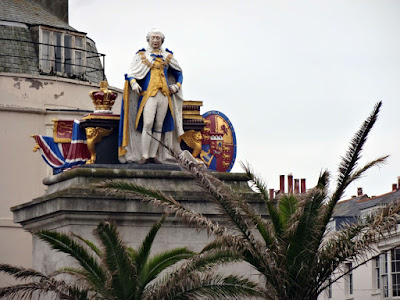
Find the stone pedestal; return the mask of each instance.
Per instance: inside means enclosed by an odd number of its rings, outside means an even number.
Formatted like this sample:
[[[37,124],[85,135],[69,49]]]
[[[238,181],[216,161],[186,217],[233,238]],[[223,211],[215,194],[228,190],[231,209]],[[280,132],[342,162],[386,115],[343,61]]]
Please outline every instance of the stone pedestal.
[[[121,179],[161,190],[173,196],[184,205],[221,223],[226,221],[221,215],[207,193],[187,172],[173,170],[176,166],[163,165],[165,170],[158,170],[146,168],[134,164],[124,166],[130,168],[110,168],[110,165],[90,166],[81,167],[48,177],[42,182],[49,187],[46,194],[29,202],[11,208],[14,215],[14,222],[21,224],[24,229],[31,231],[46,229],[67,232],[71,231],[94,241],[92,230],[103,220],[114,220],[127,243],[135,247],[141,243],[152,224],[159,220],[162,214],[161,209],[145,203],[137,196],[127,199],[121,196],[113,196],[93,186],[92,184],[112,179]],[[168,217],[161,229],[155,241],[152,249],[153,253],[176,247],[187,246],[193,250],[199,250],[210,240],[205,231],[199,232],[183,223],[174,217]],[[33,238],[33,267],[46,273],[71,263],[70,258],[51,250],[40,240]],[[215,176],[229,184],[234,189],[243,194],[249,201],[256,211],[263,214],[264,202],[248,187],[246,175],[237,173],[215,173]]]

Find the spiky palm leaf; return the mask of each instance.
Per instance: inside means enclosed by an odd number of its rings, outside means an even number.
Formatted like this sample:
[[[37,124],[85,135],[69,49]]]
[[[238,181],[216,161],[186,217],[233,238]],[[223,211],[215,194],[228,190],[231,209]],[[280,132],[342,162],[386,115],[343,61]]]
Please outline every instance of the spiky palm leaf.
[[[62,280],[55,279],[42,273],[32,269],[14,266],[6,264],[0,264],[0,272],[13,276],[15,279],[24,280],[35,280],[31,282],[0,288],[0,298],[15,299],[32,299],[33,295],[39,296],[46,295],[50,295],[55,296],[59,299],[74,300],[84,300],[89,299],[88,296],[89,292],[83,288],[74,285],[68,284]]]
[[[51,248],[58,251],[69,255],[77,261],[82,268],[81,273],[83,273],[87,281],[94,287],[104,295],[107,295],[107,284],[109,275],[106,270],[99,263],[95,256],[92,256],[85,247],[76,242],[71,235],[60,232],[55,232],[46,230],[36,231],[35,235],[50,245]],[[84,240],[82,237],[80,240]],[[95,252],[96,256],[97,252]]]
[[[395,220],[400,210],[400,204],[396,203],[366,220],[361,220],[333,236],[326,236],[326,230],[336,204],[340,200],[349,184],[360,177],[369,169],[385,162],[387,156],[381,157],[357,169],[362,150],[369,134],[376,121],[382,103],[379,102],[351,141],[349,149],[339,164],[339,173],[334,191],[328,195],[329,173],[326,171],[321,173],[316,186],[304,195],[286,195],[280,196],[277,204],[274,199],[269,199],[266,185],[251,169],[248,165],[243,165],[251,183],[257,188],[266,205],[270,217],[267,222],[253,211],[247,202],[223,183],[208,173],[203,172],[194,164],[175,154],[182,164],[200,183],[214,199],[223,215],[227,217],[232,231],[227,230],[205,217],[184,207],[171,197],[160,192],[125,182],[109,182],[102,185],[109,189],[116,189],[120,192],[144,195],[144,200],[162,207],[169,213],[173,213],[187,222],[200,228],[206,228],[208,232],[216,235],[216,239],[209,247],[222,249],[227,246],[242,254],[243,258],[264,276],[266,286],[269,290],[265,297],[284,299],[315,299],[326,286],[326,282],[338,267],[347,259],[358,258],[369,250],[379,237],[396,227]],[[261,239],[255,237],[254,230],[259,232]],[[363,256],[358,263],[363,263]]]

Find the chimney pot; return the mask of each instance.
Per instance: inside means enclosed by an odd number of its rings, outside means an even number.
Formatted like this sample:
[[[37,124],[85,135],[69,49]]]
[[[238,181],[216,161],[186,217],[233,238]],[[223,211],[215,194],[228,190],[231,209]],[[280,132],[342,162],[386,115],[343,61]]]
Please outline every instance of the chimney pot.
[[[357,188],[357,196],[362,196],[363,195],[363,191],[362,187],[358,187],[360,188]]]
[[[293,193],[293,176],[294,175],[290,174],[288,176],[288,193],[291,194]]]
[[[275,194],[274,196],[275,192],[274,189],[269,189],[269,199],[274,199],[275,198]]]
[[[392,191],[396,191],[398,187],[396,183],[392,184]]]
[[[299,179],[294,179],[294,183],[295,187],[294,186],[295,192],[295,194],[299,194],[300,190],[299,181]]]
[[[280,193],[283,194],[284,194],[285,190],[285,175],[280,175]]]
[[[301,179],[301,193],[306,193],[306,179],[302,178],[304,179]]]

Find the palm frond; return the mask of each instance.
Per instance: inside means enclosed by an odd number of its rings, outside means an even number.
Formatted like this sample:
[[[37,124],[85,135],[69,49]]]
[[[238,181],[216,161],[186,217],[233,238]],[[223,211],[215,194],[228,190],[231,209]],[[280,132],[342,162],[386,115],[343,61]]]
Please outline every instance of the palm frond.
[[[178,206],[181,206],[179,202],[178,202],[172,197],[158,190],[133,183],[128,181],[120,180],[109,180],[101,183],[96,184],[96,186],[102,188],[106,188],[109,193],[112,192],[120,194],[124,191],[123,195],[128,195],[126,192],[130,192],[135,195],[139,195],[147,197],[150,199],[158,199],[166,203],[172,203]]]
[[[135,184],[130,182],[115,180],[112,181],[107,181],[97,185],[98,187],[106,189],[109,193],[114,192],[121,194],[127,197],[131,195],[137,196],[138,195],[143,197],[142,200],[150,204],[163,208],[166,213],[174,214],[179,217],[187,223],[193,226],[206,229],[209,234],[212,233],[218,235],[225,233],[225,229],[220,227],[220,226],[201,214],[186,208],[170,196],[162,192]]]
[[[386,163],[386,162],[389,157],[389,155],[387,155],[378,158],[366,164],[361,168],[355,171],[354,172],[349,179],[350,182],[352,182],[360,178],[365,172],[371,168],[376,166],[380,166]]]
[[[346,154],[342,159],[339,165],[339,173],[337,181],[337,186],[327,205],[328,205],[327,213],[325,219],[325,224],[327,224],[332,214],[334,208],[336,204],[341,198],[347,186],[351,183],[351,179],[358,162],[361,157],[361,153],[364,145],[370,132],[376,121],[381,107],[383,102],[378,102],[375,106],[372,112],[369,116],[364,122],[360,129],[356,133],[350,142],[349,148]]]
[[[95,258],[88,253],[85,248],[78,244],[71,238],[66,234],[58,232],[55,232],[44,230],[33,233],[37,236],[42,240],[48,243],[52,249],[68,254],[72,257],[86,270],[88,274],[87,279],[91,284],[99,289],[105,288],[104,287],[107,277],[105,273]]]
[[[133,295],[136,288],[135,284],[137,276],[136,271],[136,267],[132,261],[127,251],[127,247],[123,242],[120,237],[115,224],[107,221],[102,221],[94,231],[94,235],[100,240],[104,249],[102,251],[103,255],[102,259],[110,273],[112,278],[111,281],[111,288],[116,298],[125,299],[129,299]]]
[[[93,252],[97,254],[98,257],[101,257],[101,250],[92,242],[91,241],[84,238],[83,237],[72,232],[70,232],[71,236],[72,236],[81,241],[89,247]]]
[[[149,256],[152,245],[157,234],[166,217],[164,214],[161,219],[155,224],[153,225],[147,234],[141,245],[138,250],[137,253],[136,261],[134,262],[138,270],[143,270]]]
[[[169,286],[167,282],[162,285],[147,291],[145,299],[172,300],[188,300],[201,298],[214,299],[241,299],[248,298],[250,296],[258,297],[263,295],[262,291],[258,288],[256,284],[245,278],[233,275],[224,277],[224,276],[206,272],[208,273],[192,273],[182,279],[178,285],[176,284]]]
[[[39,279],[39,280],[43,279],[47,279],[48,277],[42,273],[37,271],[33,269],[15,266],[7,264],[0,264],[0,272],[13,276],[16,279],[24,280],[29,279]]]
[[[88,292],[87,290],[81,289],[75,286],[66,284],[64,281],[51,279],[52,278],[43,278],[41,281],[19,284],[7,287],[0,288],[0,298],[15,299],[31,299],[35,296],[45,296],[51,295],[57,297],[58,299],[71,300],[87,300]]]
[[[152,258],[148,260],[146,264],[143,268],[143,270],[140,274],[141,278],[140,277],[140,282],[143,287],[147,285],[151,281],[157,277],[160,273],[169,267],[183,260],[193,257],[196,253],[185,248],[173,248],[175,249],[164,251],[159,254],[152,256]]]
[[[260,220],[262,218],[253,218],[256,225],[258,230],[269,247],[274,247],[276,238],[282,231],[282,226],[278,211],[276,207],[276,203],[273,203],[269,196],[266,185],[260,177],[256,175],[249,164],[243,164],[242,162],[242,167],[249,179],[252,184],[257,190],[261,194],[265,204],[268,211],[270,220],[271,220],[273,231],[269,230],[268,229],[264,222]]]

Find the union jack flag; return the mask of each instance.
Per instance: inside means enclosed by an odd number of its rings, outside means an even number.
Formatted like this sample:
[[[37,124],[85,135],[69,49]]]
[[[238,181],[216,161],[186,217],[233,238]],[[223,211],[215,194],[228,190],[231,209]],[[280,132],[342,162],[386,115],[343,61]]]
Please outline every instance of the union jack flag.
[[[78,120],[74,120],[72,132],[71,143],[55,143],[53,137],[38,135],[33,136],[39,148],[41,154],[46,163],[53,168],[54,175],[64,170],[69,169],[82,164],[85,164],[90,157],[89,151],[87,147],[85,131],[79,127],[80,121]]]

